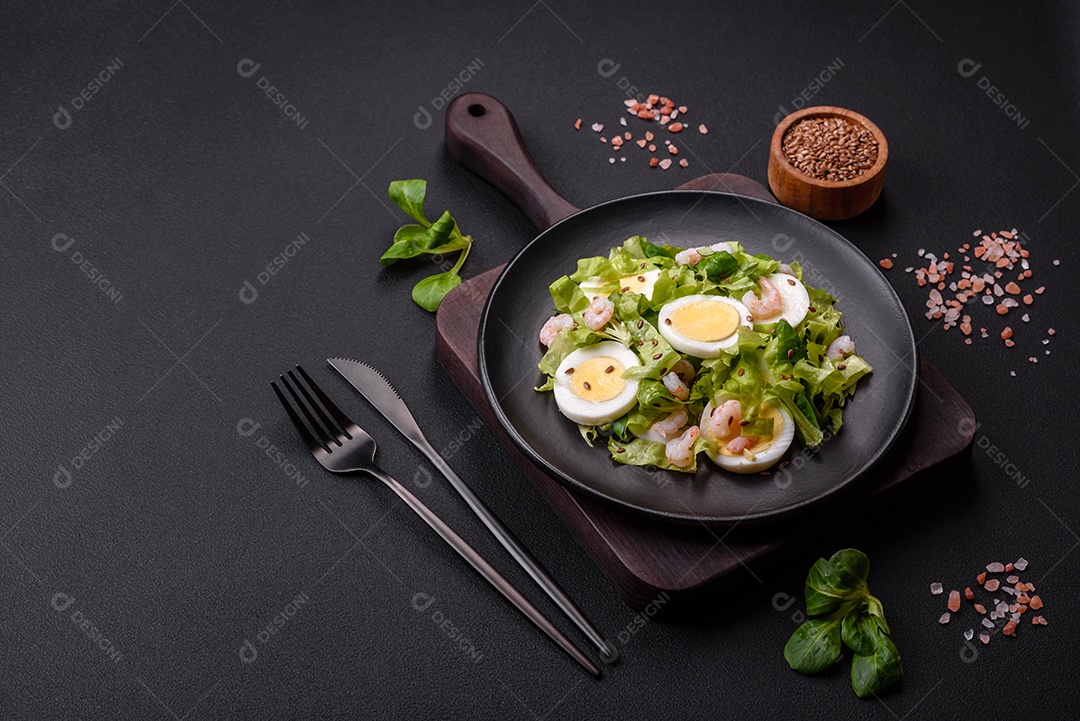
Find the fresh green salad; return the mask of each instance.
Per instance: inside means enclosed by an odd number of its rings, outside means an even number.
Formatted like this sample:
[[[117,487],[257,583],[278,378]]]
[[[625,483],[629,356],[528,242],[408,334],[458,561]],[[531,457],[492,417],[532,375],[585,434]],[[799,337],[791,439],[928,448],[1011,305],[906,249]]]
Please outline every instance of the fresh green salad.
[[[619,463],[694,472],[701,451],[726,471],[759,473],[779,462],[795,437],[804,446],[818,446],[827,431],[841,431],[843,407],[871,366],[855,352],[855,342],[845,334],[834,296],[804,284],[801,265],[749,253],[736,241],[689,249],[653,244],[637,235],[611,250],[607,257],[580,258],[575,272],[552,282],[550,292],[555,312],[540,331],[540,343],[548,348],[539,365],[547,380],[535,390],[553,393],[560,412],[579,425],[583,438],[591,445],[604,436],[613,459]]]

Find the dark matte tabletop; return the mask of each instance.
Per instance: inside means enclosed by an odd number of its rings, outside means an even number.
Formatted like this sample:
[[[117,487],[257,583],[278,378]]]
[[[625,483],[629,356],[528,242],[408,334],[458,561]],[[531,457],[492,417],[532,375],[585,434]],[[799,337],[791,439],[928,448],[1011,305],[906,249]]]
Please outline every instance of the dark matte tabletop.
[[[0,348],[5,380],[0,428],[5,447],[0,508],[1,716],[5,718],[957,718],[1074,716],[1080,514],[1076,485],[1075,280],[1079,170],[1080,12],[1073,3],[934,2],[581,4],[551,0],[474,4],[234,3],[5,4],[0,23],[4,120],[0,125]],[[840,105],[865,113],[887,134],[891,152],[884,195],[870,213],[834,226],[875,260],[899,254],[888,276],[909,310],[920,348],[972,405],[981,423],[969,463],[932,479],[916,499],[807,538],[789,563],[755,565],[756,576],[702,612],[657,618],[629,610],[455,390],[434,358],[434,318],[409,300],[411,286],[436,267],[426,260],[382,270],[377,259],[405,218],[385,197],[392,179],[427,178],[430,210],[449,209],[476,242],[466,277],[507,261],[535,232],[523,215],[490,186],[456,164],[442,145],[441,106],[460,90],[491,92],[511,107],[540,168],[566,197],[581,205],[678,184],[705,172],[738,172],[764,182],[770,135],[779,116],[808,104]],[[585,643],[499,547],[446,483],[425,481],[431,467],[324,364],[332,354],[365,358],[390,376],[437,447],[618,647],[622,659],[595,682],[530,626],[385,488],[371,480],[328,475],[308,456],[268,386],[275,375],[300,362],[377,438],[381,465],[412,488],[579,642]],[[848,545],[868,552],[871,590],[882,599],[906,671],[901,687],[875,701],[855,698],[843,662],[819,679],[789,671],[781,650],[796,625],[806,571],[815,559]],[[975,344],[924,319],[927,291],[906,274],[920,247],[941,255],[986,229],[1023,231],[1037,281],[1046,283],[1026,322],[976,306]],[[967,651],[961,637],[974,615],[938,626],[945,599],[928,593],[932,581],[963,588],[986,562],[1027,557],[1050,624]],[[657,92],[687,106],[686,169],[651,170],[636,147],[615,165],[588,125],[617,123],[626,94]],[[1016,331],[1013,349],[996,337],[1007,323]]]

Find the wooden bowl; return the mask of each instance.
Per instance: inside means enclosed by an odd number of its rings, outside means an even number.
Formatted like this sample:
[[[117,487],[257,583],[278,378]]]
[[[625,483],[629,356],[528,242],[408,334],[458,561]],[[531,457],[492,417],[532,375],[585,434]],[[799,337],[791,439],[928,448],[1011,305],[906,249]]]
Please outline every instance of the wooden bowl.
[[[780,122],[773,134],[768,164],[768,182],[773,193],[782,204],[819,220],[842,220],[859,215],[874,204],[882,191],[888,155],[888,144],[881,130],[867,118],[859,113],[842,108],[829,106],[817,106],[803,109],[789,115]],[[854,178],[840,181],[821,180],[804,173],[789,162],[783,152],[782,143],[784,136],[794,124],[807,117],[840,117],[856,123],[872,133],[878,144],[878,155],[876,163],[864,173]]]

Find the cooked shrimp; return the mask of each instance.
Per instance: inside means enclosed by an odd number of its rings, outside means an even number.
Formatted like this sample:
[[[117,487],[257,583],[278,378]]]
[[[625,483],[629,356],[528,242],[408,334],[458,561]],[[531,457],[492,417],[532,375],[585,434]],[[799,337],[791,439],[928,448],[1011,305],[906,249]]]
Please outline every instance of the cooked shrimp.
[[[685,359],[681,359],[672,367],[672,371],[687,383],[693,380],[695,376],[695,373],[693,365]]]
[[[827,357],[836,360],[841,359],[847,355],[853,353],[855,349],[855,344],[848,335],[842,335],[833,341],[828,347],[826,353]]]
[[[615,307],[613,302],[603,297],[596,297],[583,314],[583,320],[586,326],[591,330],[598,331],[612,319]]]
[[[748,448],[752,446],[758,439],[754,437],[749,437],[739,436],[729,442],[726,446],[727,451],[734,454],[740,454]]]
[[[688,415],[685,408],[680,408],[669,415],[663,420],[658,420],[651,425],[650,429],[666,438],[675,434],[685,425],[688,419]]]
[[[539,337],[540,343],[546,347],[549,347],[556,337],[562,330],[574,327],[574,319],[568,314],[560,314],[550,317],[541,329]]]
[[[729,400],[712,410],[709,419],[709,432],[716,440],[727,440],[739,432],[741,417],[741,406],[738,400]]]
[[[695,249],[691,248],[678,252],[675,257],[676,263],[682,265],[696,265],[704,257]]]
[[[662,380],[665,386],[672,394],[676,398],[684,401],[689,399],[689,386],[673,371],[663,376]]]
[[[688,466],[692,462],[693,456],[693,446],[700,434],[700,429],[696,426],[692,426],[677,438],[668,442],[665,448],[667,459],[674,465],[682,467]]]
[[[742,298],[742,302],[756,319],[764,319],[774,315],[783,308],[783,302],[779,291],[764,277],[760,277],[759,282],[761,290],[761,299],[752,291],[747,291]]]

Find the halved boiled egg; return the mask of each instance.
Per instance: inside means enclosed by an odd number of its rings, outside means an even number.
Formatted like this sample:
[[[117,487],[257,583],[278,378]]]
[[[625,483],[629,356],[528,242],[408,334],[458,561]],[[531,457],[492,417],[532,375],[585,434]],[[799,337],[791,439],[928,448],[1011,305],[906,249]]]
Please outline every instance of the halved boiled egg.
[[[660,269],[656,269],[644,270],[639,273],[621,278],[616,281],[597,278],[587,279],[580,284],[580,288],[591,301],[598,297],[606,297],[614,289],[624,292],[633,292],[643,295],[650,300],[657,280],[660,275]],[[609,289],[606,294],[604,291],[605,287]]]
[[[659,313],[658,329],[662,337],[676,350],[698,358],[715,358],[720,356],[724,349],[735,345],[738,341],[738,326],[752,327],[752,317],[749,310],[740,302],[731,298],[715,295],[691,295],[675,299],[665,304]]]
[[[637,355],[619,342],[606,341],[573,351],[562,362],[557,369],[554,388],[554,395],[557,406],[564,416],[582,425],[600,425],[612,422],[630,411],[637,401],[638,381],[625,379],[621,376],[626,368],[640,365]]]
[[[794,423],[789,413],[781,407],[766,403],[761,404],[759,416],[773,419],[773,435],[768,438],[759,438],[742,452],[734,453],[726,449],[729,443],[740,436],[739,429],[733,428],[729,438],[718,438],[710,429],[710,418],[714,406],[710,402],[705,408],[700,419],[700,426],[703,433],[716,442],[717,448],[716,453],[706,452],[717,465],[726,470],[738,473],[756,473],[767,469],[777,463],[788,450],[794,437]],[[718,400],[722,403],[735,397],[722,393]]]
[[[778,272],[764,277],[769,283],[775,287],[781,297],[782,307],[772,315],[764,318],[754,318],[757,324],[768,324],[775,323],[782,319],[786,320],[793,328],[797,327],[807,315],[810,304],[808,293],[805,287],[795,276],[785,273]]]

